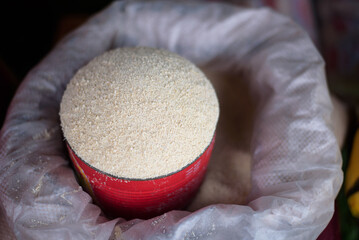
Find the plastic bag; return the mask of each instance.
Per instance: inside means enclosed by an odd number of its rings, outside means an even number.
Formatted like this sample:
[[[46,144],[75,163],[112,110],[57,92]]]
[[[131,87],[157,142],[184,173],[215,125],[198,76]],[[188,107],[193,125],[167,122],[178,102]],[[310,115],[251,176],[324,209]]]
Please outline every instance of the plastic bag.
[[[323,61],[306,33],[288,19],[265,9],[243,9],[226,4],[213,3],[161,2],[130,2],[114,2],[114,3],[62,40],[39,65],[30,72],[19,88],[12,102],[4,125],[1,131],[0,176],[0,208],[3,213],[1,233],[12,233],[19,239],[107,239],[111,238],[127,239],[315,239],[325,227],[333,214],[335,197],[342,183],[341,160],[340,151],[331,127],[330,115],[332,109],[323,69]],[[257,110],[250,141],[252,165],[251,178],[251,191],[245,204],[220,204],[208,206],[192,213],[187,211],[172,211],[152,219],[126,221],[122,219],[108,220],[100,214],[100,209],[91,203],[91,199],[76,182],[73,171],[70,167],[59,125],[59,104],[66,85],[76,71],[94,57],[111,48],[137,45],[166,48],[187,58],[204,69],[209,69],[213,72],[244,76],[251,95],[256,101]]]

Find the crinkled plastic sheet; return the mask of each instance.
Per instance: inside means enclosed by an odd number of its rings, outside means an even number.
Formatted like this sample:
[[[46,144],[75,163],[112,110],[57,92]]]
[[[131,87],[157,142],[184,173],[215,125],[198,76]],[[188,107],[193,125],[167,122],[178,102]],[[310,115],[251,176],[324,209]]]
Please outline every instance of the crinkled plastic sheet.
[[[323,70],[323,61],[308,37],[300,28],[289,20],[266,9],[243,9],[228,5],[215,3],[130,2],[115,2],[65,38],[50,53],[46,58],[29,73],[15,95],[1,132],[0,179],[0,194],[2,218],[2,231],[11,240],[11,232],[19,239],[109,239],[110,235],[115,238],[135,239],[315,239],[325,227],[333,214],[334,200],[342,182],[340,151],[330,126],[331,106]],[[76,182],[73,171],[69,165],[59,125],[59,104],[66,85],[76,71],[94,57],[111,48],[137,45],[165,48],[178,53],[202,67],[221,72],[245,72],[250,90],[259,105],[251,141],[252,169],[252,189],[246,205],[224,204],[212,205],[192,213],[185,211],[172,211],[151,220],[134,220],[127,222],[123,219],[108,220],[100,215],[100,209],[91,203],[91,199]],[[118,221],[117,230],[115,235],[113,229]]]

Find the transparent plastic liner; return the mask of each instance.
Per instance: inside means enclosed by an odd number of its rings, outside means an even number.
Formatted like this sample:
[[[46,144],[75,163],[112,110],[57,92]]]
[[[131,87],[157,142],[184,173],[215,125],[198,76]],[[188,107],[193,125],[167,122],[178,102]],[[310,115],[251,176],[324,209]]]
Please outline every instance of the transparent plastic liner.
[[[243,9],[226,4],[194,2],[123,1],[115,2],[63,39],[47,57],[29,73],[18,90],[11,104],[0,138],[0,200],[5,212],[1,220],[8,222],[8,228],[0,226],[1,232],[12,231],[18,239],[109,239],[111,235],[114,239],[315,239],[329,222],[334,210],[334,200],[342,182],[341,161],[339,148],[331,127],[330,116],[332,109],[323,69],[323,60],[303,30],[289,20],[266,9]],[[187,211],[172,211],[147,221],[118,219],[108,220],[102,216],[99,209],[77,183],[73,171],[70,167],[59,124],[59,104],[66,85],[76,71],[94,57],[111,48],[138,45],[165,48],[184,56],[199,66],[213,71],[231,73],[245,73],[250,91],[256,99],[258,108],[251,140],[252,186],[246,205],[230,204],[217,204],[206,207],[192,213]]]

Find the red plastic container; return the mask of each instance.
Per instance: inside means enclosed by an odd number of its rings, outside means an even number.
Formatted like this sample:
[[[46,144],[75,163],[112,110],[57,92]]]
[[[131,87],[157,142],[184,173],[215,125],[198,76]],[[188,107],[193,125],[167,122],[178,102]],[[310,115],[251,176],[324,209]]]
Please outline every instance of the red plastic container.
[[[80,159],[71,148],[68,143],[67,146],[71,159],[82,182],[82,184],[92,196],[94,200],[109,217],[123,217],[128,219],[137,218],[147,219],[161,214],[174,209],[182,209],[187,206],[194,196],[200,185],[205,174],[210,156],[214,145],[215,137],[213,137],[212,141],[202,154],[190,164],[178,171],[165,176],[143,180],[119,178],[103,172],[91,166]]]

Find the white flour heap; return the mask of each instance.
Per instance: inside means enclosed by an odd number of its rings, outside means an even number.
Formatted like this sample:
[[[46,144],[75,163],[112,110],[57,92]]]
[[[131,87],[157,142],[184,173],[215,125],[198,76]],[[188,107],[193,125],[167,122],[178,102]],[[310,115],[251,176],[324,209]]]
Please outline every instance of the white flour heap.
[[[163,50],[141,47],[135,48],[120,48],[107,52],[93,60],[77,72],[68,85],[63,97],[60,108],[61,123],[64,135],[69,144],[79,157],[95,168],[118,177],[138,179],[154,178],[178,171],[195,160],[206,148],[213,138],[219,114],[219,105],[214,89],[203,73],[193,64],[187,60],[173,53]]]

